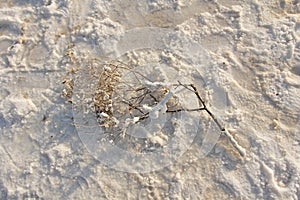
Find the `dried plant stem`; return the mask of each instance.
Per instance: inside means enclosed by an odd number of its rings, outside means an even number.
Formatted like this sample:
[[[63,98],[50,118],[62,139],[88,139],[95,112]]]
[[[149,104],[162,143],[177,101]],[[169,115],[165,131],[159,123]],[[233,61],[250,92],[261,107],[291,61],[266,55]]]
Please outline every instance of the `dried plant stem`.
[[[238,144],[238,143],[234,138],[229,131],[225,129],[225,130],[221,132],[228,138],[231,143],[239,153],[242,157],[246,156],[246,151],[243,147]]]
[[[236,140],[234,138],[229,131],[225,129],[214,115],[207,107],[204,101],[201,97],[196,87],[192,84],[188,85],[192,88],[192,92],[196,95],[201,104],[202,104],[203,108],[201,108],[201,110],[205,110],[217,125],[222,133],[228,138],[230,142],[239,153],[243,158],[246,154],[246,152],[244,148],[240,146]],[[190,90],[186,85],[182,84],[179,81],[179,84],[186,88]]]
[[[178,84],[166,84],[159,82],[153,82],[146,77],[146,76],[123,63],[119,62],[116,64],[107,64],[108,68],[104,70],[100,78],[96,96],[95,99],[96,110],[101,114],[105,113],[105,120],[101,120],[102,125],[107,128],[115,125],[113,118],[111,97],[116,86],[120,84],[126,85],[126,93],[131,92],[137,96],[125,98],[120,95],[119,103],[123,103],[127,106],[131,116],[136,118],[137,120],[129,123],[139,123],[144,120],[150,118],[152,113],[165,109],[165,113],[187,112],[206,111],[216,124],[220,130],[243,158],[245,155],[245,148],[241,147],[228,130],[225,129],[217,118],[209,109],[194,84],[184,84],[178,81]],[[177,87],[181,87],[190,91],[195,94],[201,106],[200,108],[188,109],[182,108],[179,103],[178,103],[174,94],[178,92]],[[140,84],[139,88],[135,88],[129,83],[121,82],[121,75],[123,70],[129,71],[137,81],[136,84]],[[150,101],[151,102],[147,110],[142,106]],[[175,87],[177,92],[172,92],[171,87]],[[141,78],[145,79],[146,81],[142,83]],[[126,127],[122,134],[123,136],[126,131]],[[156,87],[160,89],[152,89]]]

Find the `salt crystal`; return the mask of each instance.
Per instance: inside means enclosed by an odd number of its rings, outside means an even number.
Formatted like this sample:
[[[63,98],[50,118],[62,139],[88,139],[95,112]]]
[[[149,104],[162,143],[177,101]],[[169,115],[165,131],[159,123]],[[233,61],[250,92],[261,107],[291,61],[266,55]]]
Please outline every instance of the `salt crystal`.
[[[101,112],[100,115],[101,117],[108,118],[110,116],[104,112]]]

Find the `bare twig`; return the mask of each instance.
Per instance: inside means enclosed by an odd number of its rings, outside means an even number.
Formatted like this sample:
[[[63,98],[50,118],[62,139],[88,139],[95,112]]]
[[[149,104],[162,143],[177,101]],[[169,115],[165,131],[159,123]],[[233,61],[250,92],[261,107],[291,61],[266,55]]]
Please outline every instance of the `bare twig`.
[[[182,109],[172,110],[168,110],[165,112],[170,113],[180,112],[184,111],[188,112],[201,111],[206,109],[203,108],[197,108],[193,109]]]
[[[231,143],[239,153],[242,157],[244,157],[246,153],[243,147],[242,148],[230,133],[229,131],[224,128],[214,115],[207,107],[204,101],[201,97],[196,87],[192,84],[188,85],[192,88],[194,93],[203,106],[204,107],[200,109],[203,110],[205,110],[210,116],[217,125],[222,133],[228,138]],[[187,86],[182,84],[179,81],[179,84],[188,89],[188,87]]]

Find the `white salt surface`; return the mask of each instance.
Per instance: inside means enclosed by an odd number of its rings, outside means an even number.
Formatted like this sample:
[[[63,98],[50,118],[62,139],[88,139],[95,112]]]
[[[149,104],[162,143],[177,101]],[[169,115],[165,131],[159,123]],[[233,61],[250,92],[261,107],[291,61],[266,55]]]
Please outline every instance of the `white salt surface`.
[[[131,0],[91,0],[87,1],[35,0],[7,0],[0,3],[0,199],[183,199],[300,199],[300,16],[300,2],[293,0],[241,0],[191,0],[149,0],[145,1]],[[148,173],[132,173],[116,170],[103,164],[103,160],[98,160],[80,138],[74,123],[72,105],[62,94],[65,87],[63,83],[66,77],[76,78],[79,85],[81,80],[75,72],[94,62],[95,58],[105,61],[119,57],[122,61],[137,66],[147,65],[151,62],[177,66],[176,71],[182,77],[188,77],[196,69],[200,75],[193,76],[193,83],[199,86],[199,92],[209,108],[236,141],[240,148],[246,151],[246,156],[242,157],[226,135],[218,132],[218,128],[210,128],[213,120],[203,112],[199,113],[199,135],[185,153],[170,165]],[[152,137],[151,142],[163,146],[172,140],[171,135],[160,133]],[[202,147],[217,142],[207,156],[200,156]],[[116,157],[119,165],[131,163]],[[205,129],[212,135],[203,140]],[[202,146],[200,141],[210,141]],[[182,120],[178,125],[190,122]],[[147,168],[143,162],[139,168]],[[97,150],[97,145],[89,148]],[[182,145],[190,143],[186,140]],[[171,77],[176,75],[169,72]],[[154,76],[160,78],[159,73]]]

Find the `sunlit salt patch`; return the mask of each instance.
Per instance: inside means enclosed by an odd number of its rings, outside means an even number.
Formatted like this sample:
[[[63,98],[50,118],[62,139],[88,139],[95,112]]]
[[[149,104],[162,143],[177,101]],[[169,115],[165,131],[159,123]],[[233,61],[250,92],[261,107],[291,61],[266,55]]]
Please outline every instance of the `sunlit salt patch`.
[[[162,0],[156,0],[154,1],[149,1],[148,4],[149,8],[149,12],[153,12],[161,10],[170,10],[177,9],[177,10],[181,7],[186,7],[191,5],[193,1],[187,0],[168,1]]]
[[[174,27],[193,17],[198,14],[206,12],[213,12],[217,8],[216,4],[209,1],[203,0],[191,1],[187,0],[167,1],[153,1],[119,0],[106,1],[106,8],[108,11],[109,18],[113,20],[118,22],[124,26],[129,29],[139,27],[150,27],[148,26],[157,27]]]
[[[229,43],[228,39],[223,36],[213,35],[209,35],[208,37],[204,37],[201,41],[202,46],[207,50],[215,52],[213,51],[216,51],[222,49],[222,51],[225,51],[225,49],[229,49],[231,46],[230,41]]]
[[[89,18],[85,23],[80,26],[81,28],[77,34],[72,36],[72,41],[75,41],[76,45],[76,48],[80,53],[88,55],[94,55],[95,57],[100,56],[106,57],[111,56],[110,54],[114,55],[115,46],[118,41],[119,35],[123,33],[123,28],[116,22],[112,21],[108,18],[100,20]]]
[[[292,72],[288,72],[286,73],[287,75],[285,78],[286,82],[292,86],[293,86],[297,88],[299,88],[300,86],[300,66],[298,66],[294,67],[291,71]]]
[[[287,90],[288,92],[285,98],[281,101],[279,105],[282,106],[282,107],[299,114],[300,112],[300,102],[299,100],[300,88],[292,87],[291,87]]]
[[[117,46],[119,55],[122,55],[129,51],[133,50],[134,49],[142,49],[146,47],[148,48],[159,49],[163,49],[164,47],[164,42],[165,38],[164,38],[170,31],[165,29],[161,29],[155,28],[149,27],[151,28],[139,29],[135,29],[130,31],[122,37],[120,41]],[[138,35],[139,37],[136,36]]]
[[[210,102],[211,104],[214,108],[215,109],[224,111],[225,110],[228,108],[228,95],[225,89],[221,87],[216,85],[217,84],[212,84],[209,86],[212,90],[212,101]]]
[[[24,98],[17,96],[19,97],[12,97],[9,99],[14,105],[16,109],[16,111],[19,115],[24,116],[30,113],[31,112],[36,112],[38,109],[34,103],[29,99]]]
[[[204,100],[214,114],[218,116],[223,116],[226,112],[230,105],[228,90],[226,88],[226,78],[215,70],[212,70],[209,75],[209,77],[205,77],[207,80],[207,85],[205,89],[207,92],[207,96]]]
[[[90,8],[91,4],[91,0],[86,0],[88,1],[84,1],[84,3],[80,1],[71,1],[69,7],[70,5],[69,14],[70,20],[73,26],[75,26],[79,24],[83,24],[86,17],[91,10]]]
[[[300,112],[300,108],[299,93],[300,95],[299,81],[297,81],[298,76],[295,75],[288,72],[283,72],[285,73],[277,73],[268,75],[267,74],[262,83],[264,91],[266,94],[275,105],[282,109],[282,111],[287,112],[294,113],[298,113]]]
[[[160,146],[164,146],[168,141],[168,136],[164,134],[161,132],[159,132],[159,133],[149,138],[151,142],[155,144],[159,144]]]

